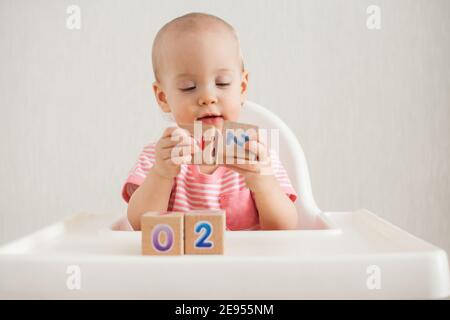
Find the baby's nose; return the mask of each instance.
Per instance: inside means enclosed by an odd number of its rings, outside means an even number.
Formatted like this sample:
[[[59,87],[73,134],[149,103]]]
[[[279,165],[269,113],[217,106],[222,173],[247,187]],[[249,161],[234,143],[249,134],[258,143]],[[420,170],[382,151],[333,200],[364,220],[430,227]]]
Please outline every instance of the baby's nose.
[[[199,105],[206,105],[215,104],[218,102],[214,90],[211,90],[209,87],[201,92],[198,101]]]
[[[203,98],[200,98],[199,100],[199,104],[202,105],[208,105],[215,104],[217,103],[217,99],[214,97],[207,97]]]

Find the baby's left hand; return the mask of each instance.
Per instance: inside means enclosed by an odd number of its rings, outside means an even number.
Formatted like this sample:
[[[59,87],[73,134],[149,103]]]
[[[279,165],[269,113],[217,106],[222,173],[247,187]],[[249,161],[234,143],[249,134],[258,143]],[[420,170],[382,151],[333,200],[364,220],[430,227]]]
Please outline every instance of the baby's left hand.
[[[233,158],[228,158],[224,160],[224,166],[229,168],[237,172],[242,175],[245,179],[248,187],[251,189],[252,184],[256,183],[263,178],[273,174],[270,156],[265,143],[259,140],[257,135],[255,133],[254,135],[250,134],[249,137],[250,139],[244,145],[244,149],[249,151],[256,155],[256,160],[243,160],[246,162],[243,164],[238,163],[238,159],[235,155]]]

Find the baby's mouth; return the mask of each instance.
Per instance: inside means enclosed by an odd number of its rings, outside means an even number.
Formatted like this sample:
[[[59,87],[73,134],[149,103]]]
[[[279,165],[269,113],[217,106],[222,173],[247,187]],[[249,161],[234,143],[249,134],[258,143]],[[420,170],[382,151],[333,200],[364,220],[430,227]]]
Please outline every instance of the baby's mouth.
[[[200,121],[205,124],[212,124],[212,125],[221,123],[223,120],[223,116],[221,115],[208,115],[201,117],[197,118],[197,121]]]

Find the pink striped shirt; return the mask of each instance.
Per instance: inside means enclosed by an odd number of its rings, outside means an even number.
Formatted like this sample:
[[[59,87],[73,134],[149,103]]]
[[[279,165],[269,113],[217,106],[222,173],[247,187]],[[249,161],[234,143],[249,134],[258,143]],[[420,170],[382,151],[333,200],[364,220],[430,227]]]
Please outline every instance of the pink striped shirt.
[[[259,223],[258,212],[251,192],[246,186],[243,176],[229,168],[220,165],[211,175],[200,172],[198,165],[186,165],[182,164],[179,173],[174,180],[169,202],[168,211],[184,211],[207,209],[221,209],[226,210],[226,225],[228,230],[252,230],[259,229]],[[131,169],[122,189],[122,197],[128,203],[133,192],[142,184],[155,161],[155,142],[145,146],[133,168]],[[270,154],[273,172],[282,189],[293,202],[297,199],[297,195],[290,182],[289,178],[276,153],[271,150]]]

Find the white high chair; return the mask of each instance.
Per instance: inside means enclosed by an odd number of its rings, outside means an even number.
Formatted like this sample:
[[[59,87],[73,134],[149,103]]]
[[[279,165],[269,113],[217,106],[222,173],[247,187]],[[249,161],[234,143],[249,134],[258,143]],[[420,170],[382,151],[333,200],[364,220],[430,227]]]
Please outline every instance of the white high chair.
[[[312,192],[311,185],[307,163],[302,149],[295,135],[285,123],[277,116],[269,110],[251,101],[246,101],[242,109],[239,122],[255,124],[264,129],[276,129],[279,133],[279,157],[288,174],[292,184],[298,195],[298,198],[295,203],[297,211],[299,215],[299,229],[321,229],[326,228],[324,221],[328,220],[323,216],[314,199]]]
[[[299,230],[279,231],[233,231],[225,233],[225,254],[213,256],[190,255],[178,256],[141,256],[141,232],[112,231],[111,226],[119,216],[90,213],[79,213],[18,240],[0,247],[0,299],[30,298],[85,299],[320,299],[386,299],[393,298],[410,299],[419,298],[438,299],[447,298],[450,293],[449,266],[446,252],[400,229],[364,209],[348,212],[322,212],[314,202],[306,161],[300,145],[291,130],[271,112],[252,102],[246,102],[240,121],[256,124],[263,128],[279,129],[279,156],[299,196],[295,204],[299,214]]]

